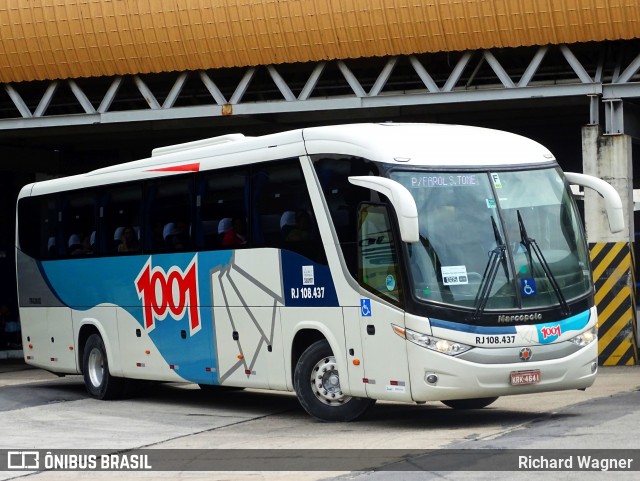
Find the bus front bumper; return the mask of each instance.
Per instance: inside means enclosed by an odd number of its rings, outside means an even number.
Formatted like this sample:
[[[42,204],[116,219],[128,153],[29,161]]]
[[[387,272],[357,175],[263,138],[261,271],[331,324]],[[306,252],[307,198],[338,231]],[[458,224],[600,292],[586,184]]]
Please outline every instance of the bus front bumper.
[[[491,397],[575,389],[585,389],[593,384],[597,371],[597,340],[567,356],[539,361],[535,361],[536,346],[529,347],[533,353],[531,360],[523,361],[516,356],[513,362],[505,363],[484,363],[472,362],[432,351],[412,343],[407,343],[410,371],[412,399],[417,402]]]

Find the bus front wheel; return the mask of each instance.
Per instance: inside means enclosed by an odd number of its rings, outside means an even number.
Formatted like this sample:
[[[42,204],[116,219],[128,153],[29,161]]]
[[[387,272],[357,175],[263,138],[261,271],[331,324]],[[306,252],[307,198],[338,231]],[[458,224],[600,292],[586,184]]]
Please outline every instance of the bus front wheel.
[[[329,344],[325,339],[316,342],[307,348],[300,357],[296,366],[294,374],[294,386],[299,402],[308,414],[317,419],[330,422],[346,422],[355,420],[361,416],[374,404],[375,400],[345,396],[341,389],[339,373],[337,368],[336,361]]]
[[[448,400],[440,401],[445,405],[454,409],[481,409],[495,402],[499,398],[495,397],[489,397],[485,398],[476,398],[466,399],[452,400]]]
[[[124,385],[124,379],[112,376],[109,372],[108,360],[103,340],[99,334],[93,334],[86,340],[82,361],[84,382],[88,392],[93,398],[104,400],[118,398],[122,393]]]

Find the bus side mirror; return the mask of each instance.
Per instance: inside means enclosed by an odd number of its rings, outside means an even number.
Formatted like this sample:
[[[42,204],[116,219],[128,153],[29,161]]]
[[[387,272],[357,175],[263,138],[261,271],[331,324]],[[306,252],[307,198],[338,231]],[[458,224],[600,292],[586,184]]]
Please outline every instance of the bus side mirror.
[[[593,176],[579,173],[565,172],[565,176],[570,183],[584,186],[592,189],[599,193],[604,199],[610,230],[613,233],[621,232],[625,227],[624,216],[621,198],[618,193],[610,184],[603,180]]]
[[[406,187],[399,183],[391,179],[374,176],[351,176],[347,178],[351,184],[367,188],[373,190],[382,194],[389,198],[394,208],[398,219],[401,240],[408,243],[414,243],[419,241],[419,230],[417,206],[413,197]]]

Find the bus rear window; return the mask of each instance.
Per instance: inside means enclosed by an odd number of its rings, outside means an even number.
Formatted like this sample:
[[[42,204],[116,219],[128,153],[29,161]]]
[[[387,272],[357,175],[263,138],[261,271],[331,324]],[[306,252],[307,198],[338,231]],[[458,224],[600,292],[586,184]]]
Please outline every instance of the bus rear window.
[[[37,214],[37,208],[36,203],[33,198],[22,198],[18,204],[18,222],[20,227],[19,232],[18,244],[19,249],[32,257],[39,257],[40,253],[38,247],[38,243],[40,236],[39,227],[35,221]]]

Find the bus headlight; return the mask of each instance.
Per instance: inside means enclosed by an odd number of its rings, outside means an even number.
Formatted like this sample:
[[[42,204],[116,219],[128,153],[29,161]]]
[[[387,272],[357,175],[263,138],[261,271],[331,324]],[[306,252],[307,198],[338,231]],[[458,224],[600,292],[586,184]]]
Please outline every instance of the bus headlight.
[[[461,343],[439,338],[434,336],[427,335],[419,332],[397,326],[392,326],[395,332],[399,335],[404,337],[411,342],[420,346],[434,351],[453,356],[458,355],[469,350],[472,346]]]
[[[597,334],[598,330],[597,326],[592,327],[592,328],[585,331],[577,336],[570,339],[570,341],[579,346],[582,347],[586,346],[596,340],[597,340]]]

